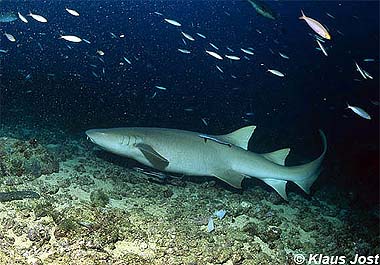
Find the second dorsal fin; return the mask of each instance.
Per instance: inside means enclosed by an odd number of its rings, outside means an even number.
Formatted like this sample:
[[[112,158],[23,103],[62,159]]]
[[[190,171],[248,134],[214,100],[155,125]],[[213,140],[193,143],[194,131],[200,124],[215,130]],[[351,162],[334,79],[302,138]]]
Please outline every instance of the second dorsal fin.
[[[273,152],[262,154],[265,158],[273,162],[274,163],[284,166],[285,166],[285,161],[290,151],[290,148],[284,148],[286,149],[281,149]]]

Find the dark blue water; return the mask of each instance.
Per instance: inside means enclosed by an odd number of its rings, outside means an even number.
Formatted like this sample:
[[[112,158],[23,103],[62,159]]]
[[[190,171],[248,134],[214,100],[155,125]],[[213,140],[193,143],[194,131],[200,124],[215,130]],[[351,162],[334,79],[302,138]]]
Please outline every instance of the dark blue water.
[[[267,3],[279,15],[276,21],[259,16],[247,1],[107,1],[55,2],[45,1],[1,1],[1,11],[19,11],[25,15],[30,11],[45,16],[49,23],[40,23],[27,16],[29,23],[24,25],[20,20],[10,23],[1,23],[1,33],[12,33],[18,41],[11,43],[2,34],[0,48],[9,52],[1,55],[1,117],[3,123],[29,122],[38,125],[59,127],[73,133],[81,133],[88,128],[130,126],[155,126],[186,129],[214,133],[223,133],[250,124],[259,126],[252,145],[253,150],[268,151],[281,145],[295,146],[294,152],[307,160],[321,151],[316,129],[321,128],[326,132],[329,143],[329,153],[326,159],[326,173],[321,175],[319,182],[340,187],[348,192],[354,190],[363,201],[378,201],[379,171],[379,106],[372,104],[379,101],[379,3],[375,1],[364,2],[308,1],[277,1]],[[326,25],[333,39],[323,44],[328,53],[328,58],[316,49],[317,43],[309,33],[313,33],[306,23],[298,19],[302,8],[307,15]],[[212,50],[210,42],[218,46],[220,54],[232,54],[225,47],[235,50],[235,55],[244,56],[239,48],[253,47],[255,55],[237,62],[228,60],[219,61],[205,53],[205,49]],[[372,117],[371,121],[365,120],[346,109],[346,102],[364,108]],[[92,43],[70,43],[60,39],[60,35],[77,35]],[[374,80],[364,80],[355,69],[354,60],[373,76]],[[181,31],[192,35],[197,40],[183,44]],[[266,72],[267,68],[276,69],[286,74],[284,79]],[[80,11],[80,17],[74,17],[65,12],[65,6]],[[164,18],[174,19],[183,25],[179,28],[164,22]],[[178,48],[191,50],[191,55],[177,52]],[[289,60],[282,59],[277,52],[289,55]],[[167,87],[166,91],[155,89],[156,85]],[[123,61],[124,56],[132,61],[132,66]],[[376,62],[362,62],[366,58],[374,58]],[[196,32],[206,35],[207,39],[197,37]],[[98,56],[97,49],[104,51],[105,56]],[[224,73],[217,71],[216,64],[223,69]],[[24,80],[28,73],[32,76],[30,80]],[[335,19],[328,17],[326,12],[334,15]],[[203,123],[201,117],[207,121],[208,127]],[[111,32],[118,37],[113,39]],[[160,12],[163,16],[153,13]]]

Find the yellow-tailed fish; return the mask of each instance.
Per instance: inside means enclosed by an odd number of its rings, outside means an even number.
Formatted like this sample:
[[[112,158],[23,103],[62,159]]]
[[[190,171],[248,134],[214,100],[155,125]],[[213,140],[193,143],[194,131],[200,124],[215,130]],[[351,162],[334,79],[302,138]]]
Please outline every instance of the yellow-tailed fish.
[[[320,23],[314,19],[311,18],[306,16],[302,10],[301,11],[302,16],[298,18],[301,19],[305,20],[308,25],[319,35],[324,38],[330,40],[331,38],[330,34],[329,33],[325,27]]]

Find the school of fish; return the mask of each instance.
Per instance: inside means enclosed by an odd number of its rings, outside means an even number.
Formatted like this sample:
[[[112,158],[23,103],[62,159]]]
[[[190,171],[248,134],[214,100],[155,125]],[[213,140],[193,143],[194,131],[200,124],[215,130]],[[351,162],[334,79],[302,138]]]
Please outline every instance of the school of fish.
[[[217,71],[221,74],[226,74],[225,68],[220,65],[215,65],[216,61],[225,61],[237,63],[242,60],[250,61],[253,56],[255,56],[254,48],[250,47],[240,47],[236,50],[226,46],[224,51],[212,42],[208,41],[207,45],[204,49],[205,54],[213,58],[209,63],[214,64]],[[182,40],[183,46],[177,48],[177,51],[187,56],[191,56],[193,51],[188,46],[188,41],[192,42],[207,41],[208,37],[204,34],[199,32],[190,32],[183,30],[185,24],[175,19],[166,17],[162,12],[154,12],[153,14],[157,15],[170,27],[179,28],[179,36]],[[316,49],[322,52],[325,57],[328,57],[328,50],[324,44],[325,40],[331,41],[332,37],[327,27],[317,20],[308,16],[301,10],[301,16],[298,18],[305,21],[314,34],[310,33],[317,45]],[[26,16],[19,12],[16,13],[8,12],[6,13],[0,13],[0,23],[13,23],[19,19],[22,23],[31,24],[27,16],[40,23],[48,23],[48,19],[44,16],[40,14],[29,12]],[[273,20],[277,20],[278,16],[268,5],[256,0],[247,0],[259,15]],[[79,45],[79,43],[91,44],[92,42],[74,34],[60,35],[56,39],[61,39],[67,42],[67,48],[74,49],[69,43]],[[362,107],[352,106],[346,103],[348,109],[357,115],[371,121],[371,117]],[[354,60],[354,67],[363,80],[372,80],[374,77],[361,67],[358,62]],[[281,70],[266,67],[264,63],[259,64],[265,67],[267,72],[275,76],[283,78],[288,76]],[[8,41],[13,43],[17,43],[17,36],[9,32],[3,32],[3,34]],[[126,63],[133,67],[133,60],[139,60],[135,55],[131,60],[125,56],[121,58],[121,64]],[[64,10],[73,17],[79,17],[80,13],[75,9],[67,7]],[[104,63],[104,59],[100,58],[106,54],[103,50],[97,49],[98,60]],[[280,57],[286,60],[290,60],[290,57],[283,52],[278,51],[277,53]],[[104,66],[100,74],[92,71],[94,77],[99,78],[106,73]],[[115,39],[124,38],[124,33],[118,36],[114,33],[110,32],[111,37]],[[154,85],[156,89],[163,91],[167,90],[166,86]],[[0,55],[5,55],[9,54],[9,50],[0,49]],[[337,18],[326,11],[326,15],[331,19]],[[363,62],[372,62],[376,59],[366,58]],[[230,73],[231,78],[237,78],[237,75]],[[345,35],[338,30],[335,31],[342,36]],[[38,45],[42,51],[44,49],[38,41]],[[271,54],[276,54],[270,47]],[[261,30],[255,29],[260,34],[262,34]],[[207,124],[203,118],[202,121],[207,127]],[[155,91],[153,97],[157,95]],[[96,65],[90,65],[96,68]],[[331,48],[331,45],[326,46]]]

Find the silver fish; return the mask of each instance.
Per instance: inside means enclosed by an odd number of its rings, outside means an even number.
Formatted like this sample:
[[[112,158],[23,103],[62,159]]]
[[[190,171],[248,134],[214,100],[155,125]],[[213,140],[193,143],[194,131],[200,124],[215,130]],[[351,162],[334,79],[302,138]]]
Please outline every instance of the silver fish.
[[[346,105],[347,103],[347,108],[350,109],[356,114],[365,119],[370,120],[371,120],[371,118],[369,114],[361,108],[356,106],[350,106],[347,102]]]
[[[0,13],[0,21],[1,23],[5,23],[12,22],[18,19],[16,15],[14,13],[8,12],[4,12],[6,13]]]

